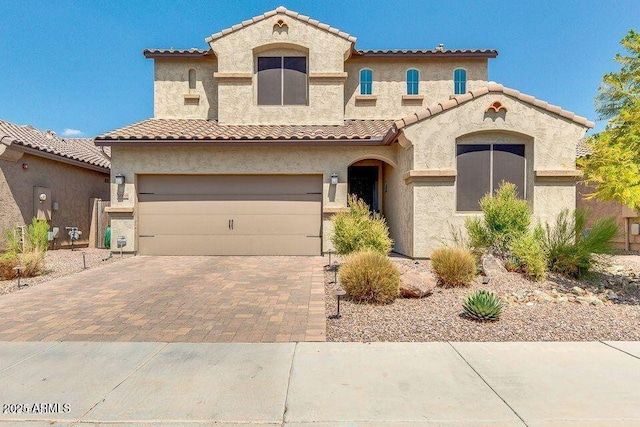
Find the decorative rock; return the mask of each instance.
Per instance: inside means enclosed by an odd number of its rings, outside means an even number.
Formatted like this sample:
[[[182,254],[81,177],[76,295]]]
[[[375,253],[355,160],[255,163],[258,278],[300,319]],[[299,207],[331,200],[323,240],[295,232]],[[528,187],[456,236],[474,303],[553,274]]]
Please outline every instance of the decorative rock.
[[[482,256],[482,269],[486,276],[491,277],[501,274],[508,273],[502,262],[491,254],[486,254]]]
[[[583,289],[577,286],[574,286],[571,290],[575,295],[582,296],[586,295],[586,291]]]
[[[432,294],[436,284],[435,280],[428,276],[427,275],[409,271],[401,276],[400,295],[405,298],[422,298]]]

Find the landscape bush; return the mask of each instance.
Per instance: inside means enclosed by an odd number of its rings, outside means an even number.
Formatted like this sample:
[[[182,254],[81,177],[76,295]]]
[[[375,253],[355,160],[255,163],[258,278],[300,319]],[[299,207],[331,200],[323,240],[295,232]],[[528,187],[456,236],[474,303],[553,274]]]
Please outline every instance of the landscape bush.
[[[539,281],[545,279],[547,270],[547,255],[542,243],[539,233],[531,233],[524,235],[517,239],[512,241],[509,249],[510,255],[505,265],[508,270],[519,271],[532,280]]]
[[[528,232],[531,221],[531,211],[526,201],[519,198],[515,184],[502,181],[495,195],[487,194],[479,201],[483,214],[483,218],[468,218],[465,223],[470,246],[475,250],[482,249],[502,255],[507,252],[511,242]]]
[[[355,301],[382,304],[390,303],[399,295],[400,282],[400,273],[391,260],[384,254],[369,250],[350,254],[339,269],[339,276],[340,284],[350,298]]]
[[[393,242],[389,235],[389,230],[387,225],[385,219],[378,214],[371,213],[368,205],[362,200],[357,198],[356,196],[350,195],[348,199],[349,210],[335,215],[333,219],[333,225],[334,229],[331,239],[336,252],[343,255],[365,250],[368,250],[387,255],[391,250]]]
[[[16,276],[16,272],[14,268],[19,265],[19,261],[17,253],[10,251],[0,255],[0,280],[8,280],[12,279]]]
[[[20,253],[18,257],[20,264],[23,268],[22,273],[21,272],[22,277],[34,277],[40,274],[44,271],[45,265],[45,252],[35,251]]]
[[[463,248],[458,248],[447,247],[434,250],[431,256],[431,268],[443,286],[451,287],[456,286],[463,286],[468,284],[472,281],[476,274],[476,259],[472,252]]]
[[[592,254],[610,254],[614,246],[612,240],[618,233],[618,228],[613,218],[609,217],[598,219],[590,229],[586,229],[587,216],[585,211],[580,209],[571,212],[566,209],[559,213],[552,227],[548,223],[541,233],[543,246],[548,258],[548,264],[549,270],[575,278],[581,278],[591,270],[596,262]]]
[[[495,321],[499,319],[505,304],[497,295],[492,292],[483,290],[479,290],[466,297],[463,306],[464,312],[469,318],[480,321]]]
[[[49,225],[47,221],[43,220],[39,220],[34,217],[31,224],[26,229],[26,240],[23,252],[38,252],[43,253],[47,251],[49,243],[48,238]]]

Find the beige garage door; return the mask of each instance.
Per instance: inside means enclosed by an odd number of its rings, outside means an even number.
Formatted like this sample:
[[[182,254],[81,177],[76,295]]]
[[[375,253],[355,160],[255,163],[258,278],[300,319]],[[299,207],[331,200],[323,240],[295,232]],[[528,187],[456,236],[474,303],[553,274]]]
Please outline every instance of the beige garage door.
[[[140,175],[138,179],[138,237],[139,253],[145,255],[319,255],[321,251],[321,227],[322,175]]]

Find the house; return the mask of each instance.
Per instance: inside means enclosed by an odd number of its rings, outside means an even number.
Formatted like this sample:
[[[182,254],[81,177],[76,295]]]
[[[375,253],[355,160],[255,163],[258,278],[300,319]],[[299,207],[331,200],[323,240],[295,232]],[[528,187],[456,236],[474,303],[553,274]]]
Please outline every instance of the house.
[[[104,149],[95,146],[92,138],[62,138],[50,131],[42,131],[28,125],[22,126],[0,119],[0,248],[2,247],[6,229],[31,223],[33,217],[49,221],[51,227],[59,227],[59,234],[55,242],[57,247],[70,245],[65,227],[78,227],[82,234],[74,244],[81,245],[89,244],[92,199],[109,200],[109,173],[110,164],[108,148]]]
[[[620,232],[613,240],[614,247],[621,250],[625,250],[640,251],[640,214],[619,203],[613,202],[604,202],[588,197],[595,191],[594,187],[588,185],[583,182],[578,182],[576,189],[576,207],[586,210],[588,214],[586,227],[590,227],[596,220],[606,217],[613,217],[620,231]],[[586,143],[588,138],[583,138],[578,144],[576,153],[577,159],[591,155],[591,151]]]
[[[489,81],[488,62],[499,54],[494,50],[436,48],[421,50],[357,50],[355,37],[304,15],[280,7],[207,37],[208,49],[147,49],[143,56],[154,60],[154,117],[96,137],[95,143],[112,148],[111,213],[113,240],[122,236],[123,250],[147,255],[317,255],[330,249],[331,216],[346,208],[348,193],[356,194],[387,219],[397,253],[424,258],[451,236],[451,227],[462,227],[467,216],[479,214],[478,200],[504,180],[514,182],[540,221],[551,219],[562,209],[575,207],[575,146],[593,123],[568,111]]]

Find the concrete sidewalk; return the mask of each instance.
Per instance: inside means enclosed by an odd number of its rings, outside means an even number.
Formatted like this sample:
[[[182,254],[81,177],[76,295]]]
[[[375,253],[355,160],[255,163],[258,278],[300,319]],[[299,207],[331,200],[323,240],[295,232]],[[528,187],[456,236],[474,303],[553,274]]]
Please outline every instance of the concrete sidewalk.
[[[436,426],[579,426],[640,425],[640,342],[526,343],[336,343],[229,344],[62,342],[1,342],[0,347],[0,425],[35,426],[130,426],[134,425],[163,426],[211,425],[220,426],[262,425],[271,426]],[[22,405],[32,413],[14,413],[17,407],[10,404]]]

